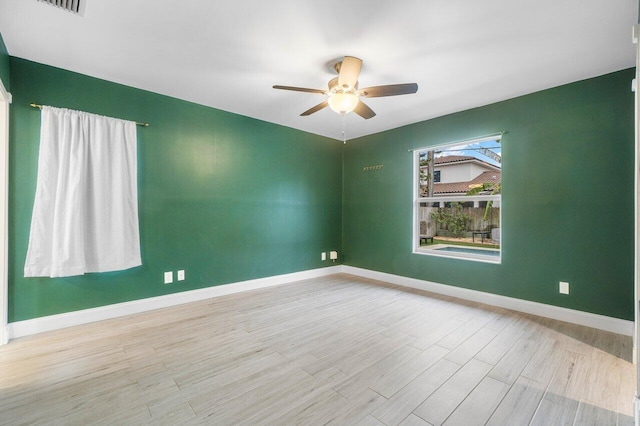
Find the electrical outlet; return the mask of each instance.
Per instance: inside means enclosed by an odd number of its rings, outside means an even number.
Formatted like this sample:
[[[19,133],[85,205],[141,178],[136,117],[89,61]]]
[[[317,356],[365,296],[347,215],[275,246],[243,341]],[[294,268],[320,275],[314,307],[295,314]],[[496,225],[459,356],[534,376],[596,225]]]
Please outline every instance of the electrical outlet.
[[[173,272],[171,271],[167,271],[169,272],[164,272],[164,284],[168,284],[173,283]]]
[[[562,294],[569,294],[569,283],[567,282],[559,282],[559,292]]]
[[[326,252],[322,252],[321,255],[321,259],[322,261],[326,261],[327,257],[326,256]]]
[[[335,262],[337,260],[338,256],[337,251],[330,251],[330,259]]]
[[[185,271],[183,270],[178,270],[177,273],[177,279],[178,281],[182,281],[185,280]]]

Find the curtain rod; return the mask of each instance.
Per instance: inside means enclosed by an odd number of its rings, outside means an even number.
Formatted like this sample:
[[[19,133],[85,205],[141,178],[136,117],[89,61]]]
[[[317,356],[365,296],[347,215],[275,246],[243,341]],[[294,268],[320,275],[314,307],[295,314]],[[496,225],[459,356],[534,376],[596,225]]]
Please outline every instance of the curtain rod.
[[[34,103],[30,103],[30,106],[34,108],[38,108],[38,109],[42,110],[43,106],[44,105]],[[139,126],[145,127],[149,127],[150,125],[151,124],[147,123],[138,122],[136,120],[135,124]]]
[[[409,152],[420,151],[427,149],[432,149],[439,146],[455,144],[468,142],[481,140],[484,139],[488,139],[500,136],[500,137],[509,132],[507,131],[502,131],[490,134],[461,140],[448,142],[443,143],[432,146],[417,148],[408,149]]]

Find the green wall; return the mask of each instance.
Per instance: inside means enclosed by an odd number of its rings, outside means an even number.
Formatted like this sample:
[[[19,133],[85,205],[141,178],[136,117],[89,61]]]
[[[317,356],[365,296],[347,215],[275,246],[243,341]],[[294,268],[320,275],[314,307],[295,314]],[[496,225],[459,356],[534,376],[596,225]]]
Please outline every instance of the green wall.
[[[633,95],[630,89],[635,70],[618,72],[381,133],[348,142],[344,152],[343,239],[344,263],[348,265],[631,320],[633,316],[634,164]],[[509,131],[502,139],[504,161],[502,173],[502,261],[500,265],[412,254],[412,154],[407,150],[491,134],[502,130]],[[571,282],[571,295],[558,294],[560,280]],[[381,170],[363,173],[362,166],[384,164]]]
[[[0,79],[6,90],[10,92],[10,59],[5,43],[0,32]]]
[[[629,89],[634,70],[622,71],[354,140],[343,146],[340,142],[12,57],[9,65],[12,89],[10,165],[9,322],[210,286],[328,266],[319,260],[320,251],[337,250],[344,253],[344,264],[631,320],[633,315],[633,98]],[[40,115],[30,101],[152,123],[151,127],[138,130],[140,218],[143,266],[122,272],[56,279],[22,278],[36,179]],[[503,253],[500,265],[412,254],[412,157],[408,150],[502,131],[509,131],[503,138]],[[186,282],[162,285],[163,271],[186,269]],[[561,295],[556,291],[559,280],[571,282],[571,295]],[[381,170],[363,173],[362,166],[384,164]]]
[[[187,290],[329,266],[329,262],[320,262],[321,251],[341,250],[342,143],[333,140],[264,122],[12,57],[10,62],[13,100],[10,125],[9,260],[9,318],[11,322]],[[143,266],[125,271],[68,278],[24,278],[23,274],[36,181],[40,117],[39,111],[28,106],[31,102],[80,110],[151,123],[149,128],[138,128],[139,209]],[[186,269],[186,282],[163,285],[163,271]]]

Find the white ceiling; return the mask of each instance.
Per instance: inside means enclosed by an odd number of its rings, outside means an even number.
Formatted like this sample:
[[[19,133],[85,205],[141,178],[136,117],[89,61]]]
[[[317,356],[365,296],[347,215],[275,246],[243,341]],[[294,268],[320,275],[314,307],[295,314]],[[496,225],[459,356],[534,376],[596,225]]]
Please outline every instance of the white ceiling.
[[[366,100],[377,116],[367,121],[352,113],[346,117],[346,135],[350,139],[634,66],[635,58],[630,29],[638,20],[638,0],[323,0],[234,0],[230,1],[194,0],[88,0],[82,17],[34,0],[0,0],[0,31],[11,55],[337,139],[341,139],[342,118],[328,108],[305,118],[298,114],[323,101],[323,95],[274,90],[271,85],[278,84],[324,89],[335,73],[328,65],[346,54],[364,59],[359,87],[399,83],[418,82],[418,94]]]

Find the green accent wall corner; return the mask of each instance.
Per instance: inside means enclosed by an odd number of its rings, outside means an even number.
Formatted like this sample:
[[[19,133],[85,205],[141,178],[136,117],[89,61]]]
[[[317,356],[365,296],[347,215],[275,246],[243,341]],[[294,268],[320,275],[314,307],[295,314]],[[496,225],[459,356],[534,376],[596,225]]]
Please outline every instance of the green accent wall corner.
[[[331,266],[319,259],[322,251],[341,250],[342,143],[337,141],[160,95],[12,57],[11,66],[13,97],[10,126],[9,229],[9,322],[17,321],[222,284]],[[138,129],[139,210],[143,266],[125,271],[61,278],[24,278],[23,274],[37,174],[40,112],[28,106],[31,102],[85,111],[120,118],[149,122],[151,127]],[[168,285],[163,284],[163,271],[186,270],[186,280]]]
[[[629,320],[633,320],[633,138],[633,96],[629,89],[633,68],[391,130],[342,143],[338,141],[12,57],[9,64],[13,99],[10,128],[9,213],[9,318],[11,322],[211,286],[329,266],[320,260],[320,252],[338,251],[348,265],[594,313]],[[54,279],[22,277],[27,246],[37,169],[40,115],[30,101],[151,123],[150,128],[138,128],[139,204],[143,266],[120,272]],[[503,138],[502,261],[500,265],[412,254],[412,157],[408,150],[503,131],[509,131]],[[163,272],[186,269],[187,281],[164,286]],[[557,281],[571,282],[571,295],[560,295]],[[384,168],[363,174],[362,167],[381,164]],[[2,49],[0,45],[0,79],[2,71]]]
[[[347,265],[472,289],[629,320],[633,320],[634,208],[634,102],[630,86],[635,70],[630,69],[543,91],[350,141],[346,144],[344,158],[343,251]],[[407,150],[470,138],[507,130],[502,140],[503,165],[502,174],[502,261],[500,265],[412,254],[412,154]],[[563,295],[558,292],[558,281],[570,281],[571,295]],[[362,174],[362,166],[383,163],[382,170]]]

